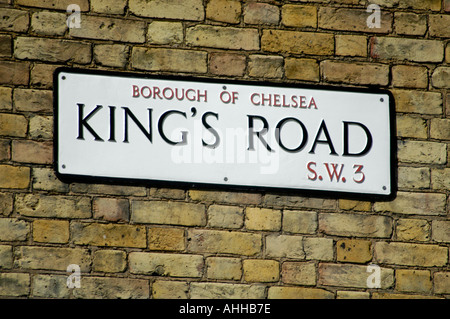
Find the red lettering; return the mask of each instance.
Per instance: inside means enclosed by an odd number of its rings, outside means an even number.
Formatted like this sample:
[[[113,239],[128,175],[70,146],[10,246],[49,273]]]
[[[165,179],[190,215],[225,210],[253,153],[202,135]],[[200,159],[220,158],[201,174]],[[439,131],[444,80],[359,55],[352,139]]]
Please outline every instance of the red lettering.
[[[300,108],[305,108],[307,107],[306,102],[306,97],[304,96],[300,96]]]
[[[147,86],[145,86],[141,88],[141,95],[145,98],[150,98],[152,94],[152,93],[151,89]],[[144,94],[144,89],[147,89],[148,90],[148,94],[146,94],[148,95]]]
[[[324,163],[325,166],[327,170],[328,174],[330,178],[330,181],[333,181],[333,177],[336,176],[337,182],[339,182],[342,172],[344,165],[345,164],[341,164],[341,166],[339,172],[339,174],[336,169],[338,166],[338,164],[332,163],[331,164],[333,170],[334,171],[330,172],[330,167],[329,169],[328,163]],[[343,180],[345,183],[344,177]]]
[[[273,106],[278,107],[280,107],[281,106],[280,102],[279,98],[280,100],[280,98],[279,94],[275,94],[273,95],[274,99],[274,103]]]
[[[361,178],[358,180],[357,181],[354,177],[353,180],[357,183],[363,183],[365,179],[365,176],[363,172],[362,173],[363,165],[359,165],[355,164],[354,166],[353,164],[353,168],[357,168],[354,173],[357,174],[361,174]]]
[[[293,102],[292,107],[297,108],[298,106],[297,96],[292,96],[291,98],[292,104]]]
[[[260,102],[255,102],[254,99],[255,96],[259,96],[259,94],[257,93],[253,93],[250,97],[250,99],[253,105],[258,106],[260,105]]]
[[[132,86],[133,90],[133,93],[132,97],[138,97],[140,96],[139,91],[139,87],[135,85]]]
[[[315,174],[311,177],[312,176],[308,175],[308,179],[313,181],[317,179],[317,175],[316,171],[312,168],[311,169],[311,165],[312,165],[316,166],[316,162],[310,162],[307,164],[307,168],[311,173]]]
[[[286,98],[284,94],[283,97],[283,105],[281,106],[285,107],[289,107],[290,105],[291,104],[286,104],[285,99]]]
[[[312,105],[314,105],[314,109],[317,109],[317,106],[313,97],[312,96],[308,107],[309,108],[311,108]]]

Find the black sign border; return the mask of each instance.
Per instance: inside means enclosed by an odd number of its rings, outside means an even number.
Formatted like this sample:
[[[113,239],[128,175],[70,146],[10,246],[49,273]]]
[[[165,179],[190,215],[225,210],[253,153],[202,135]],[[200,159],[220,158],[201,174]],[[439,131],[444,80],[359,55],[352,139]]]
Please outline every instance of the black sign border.
[[[53,109],[54,113],[53,146],[53,167],[55,174],[59,180],[65,183],[80,183],[156,187],[161,187],[185,189],[198,189],[224,191],[238,191],[266,193],[295,196],[327,198],[334,199],[351,199],[369,201],[391,201],[396,198],[398,189],[397,184],[397,169],[398,165],[397,154],[396,117],[394,95],[388,90],[370,86],[366,88],[344,86],[318,85],[291,83],[227,79],[159,74],[138,73],[101,70],[64,67],[57,67],[53,74]],[[59,73],[66,73],[96,75],[145,79],[217,83],[224,85],[245,85],[304,89],[377,94],[385,94],[389,96],[390,158],[390,194],[357,193],[340,191],[317,190],[277,187],[200,183],[176,181],[178,182],[159,180],[124,178],[66,174],[59,171],[58,147],[59,143],[58,110],[58,96],[59,90],[58,83]]]

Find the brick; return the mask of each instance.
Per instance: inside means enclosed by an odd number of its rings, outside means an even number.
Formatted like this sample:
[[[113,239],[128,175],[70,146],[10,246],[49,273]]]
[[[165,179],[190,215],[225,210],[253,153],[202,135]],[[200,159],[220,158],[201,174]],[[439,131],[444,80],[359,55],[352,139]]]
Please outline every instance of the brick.
[[[324,289],[315,288],[293,287],[287,287],[273,286],[268,288],[268,299],[334,299],[334,294]]]
[[[125,8],[127,4],[127,0],[117,0],[113,2],[106,0],[91,0],[91,10],[94,12],[109,14],[117,14],[121,15],[125,13]]]
[[[11,57],[12,53],[12,43],[11,36],[7,35],[0,35],[0,57]]]
[[[210,257],[206,259],[206,275],[208,279],[227,280],[240,280],[242,275],[242,266],[240,258],[218,257]]]
[[[115,67],[125,67],[128,59],[129,54],[129,50],[126,45],[116,44],[104,44],[102,45],[95,45],[93,53],[94,59],[95,62],[101,65]]]
[[[147,240],[145,227],[133,225],[113,224],[83,223],[76,222],[71,223],[71,233],[72,239],[75,244],[82,245],[107,246],[132,247],[138,247],[143,248],[147,247]]]
[[[64,34],[68,28],[66,21],[69,17],[63,13],[42,11],[40,12],[36,12],[32,14],[31,19],[31,31],[37,34],[42,35],[64,35]]]
[[[446,198],[445,194],[425,193],[418,193],[398,192],[396,199],[389,202],[376,202],[373,209],[377,212],[384,212],[384,211],[403,214],[434,215],[446,215],[445,206]]]
[[[185,233],[183,229],[173,228],[168,228],[152,227],[148,229],[148,248],[151,250],[181,251],[185,249]]]
[[[151,48],[133,47],[131,55],[131,64],[133,68],[154,71],[169,71],[182,72],[203,73],[207,73],[207,53],[200,51],[183,50],[177,49]],[[189,60],[189,64],[185,62]]]
[[[268,209],[268,208],[247,207],[245,211],[245,225],[246,229],[251,230],[277,231],[281,230],[281,211],[279,210]]]
[[[168,224],[173,225],[196,226],[202,226],[206,225],[206,219],[205,206],[201,204],[197,204],[180,202],[150,201],[132,201],[132,210],[131,221],[137,223]]]
[[[52,142],[43,142],[28,140],[14,140],[12,143],[12,160],[16,162],[26,163],[43,164],[49,164],[53,163],[53,146]]]
[[[30,289],[30,275],[22,273],[0,273],[0,296],[6,296],[15,297],[28,296]]]
[[[253,256],[261,252],[262,244],[262,239],[260,234],[252,233],[227,231],[211,230],[199,230],[193,229],[188,231],[187,241],[188,239],[188,251],[196,253],[222,253],[249,256]]]
[[[183,24],[180,22],[155,21],[154,21],[149,25],[147,34],[149,43],[160,44],[179,44],[183,42]]]
[[[30,138],[35,139],[52,139],[53,137],[53,117],[51,116],[31,115],[30,117],[29,130],[29,134]]]
[[[210,55],[209,68],[210,72],[215,75],[238,76],[243,76],[245,71],[246,65],[246,57],[242,55],[235,54],[221,53],[213,53]]]
[[[432,169],[431,172],[431,178],[432,188],[435,189],[439,189],[446,190],[450,189],[450,168],[446,168],[442,169]]]
[[[83,277],[81,287],[78,289],[74,289],[73,294],[74,297],[80,299],[148,299],[150,295],[150,290],[148,280],[141,279],[102,277],[92,277]]]
[[[28,122],[26,118],[22,115],[14,114],[0,113],[0,135],[6,136],[17,137],[25,137],[27,133],[28,127]]]
[[[28,187],[30,183],[30,167],[20,167],[8,165],[0,165],[0,188],[19,188],[23,189]]]
[[[374,245],[374,256],[377,263],[393,264],[395,265],[432,267],[437,266],[444,266],[448,260],[448,252],[446,247],[441,247],[437,245],[416,244],[410,243],[386,242],[376,242]]]
[[[370,47],[371,57],[376,59],[399,60],[406,60],[416,62],[442,62],[444,50],[443,49],[443,42],[435,40],[414,39],[394,37],[373,37],[371,40]]]
[[[15,259],[14,264],[15,266],[24,270],[57,270],[65,272],[70,264],[76,264],[80,266],[81,272],[89,272],[91,260],[89,250],[78,248],[41,247],[33,246],[21,246],[15,249]]]
[[[5,161],[9,160],[11,156],[10,147],[10,141],[9,139],[3,140],[0,139],[0,161]]]
[[[316,28],[318,19],[317,10],[315,6],[311,6],[291,4],[287,4],[282,6],[282,10],[281,15],[282,17],[281,22],[284,26],[293,27],[301,27],[299,28],[307,27]]]
[[[447,151],[446,144],[442,143],[435,142],[421,141],[414,141],[406,140],[404,141],[398,141],[398,161],[406,163],[442,164],[446,163],[446,156]]]
[[[441,0],[431,0],[427,1],[417,0],[374,0],[370,3],[377,4],[389,8],[412,9],[425,10],[439,11],[441,8]]]
[[[210,283],[192,282],[190,289],[190,297],[193,299],[265,299],[265,287],[260,285],[237,284],[219,283]]]
[[[186,28],[186,44],[194,46],[229,49],[238,50],[259,50],[260,47],[258,29],[228,27],[205,25],[197,25],[197,26]]]
[[[248,66],[248,72],[251,77],[270,78],[281,78],[283,75],[283,57],[275,56],[255,55],[251,55]]]
[[[278,24],[280,17],[280,10],[277,6],[266,3],[249,2],[245,5],[243,11],[244,19],[244,23],[249,24]]]
[[[31,70],[31,74],[30,83],[32,87],[51,89],[53,86],[53,74],[56,69],[61,65],[54,65],[35,63],[34,64]]]
[[[185,199],[186,195],[186,191],[184,189],[164,188],[155,188],[151,187],[149,193],[150,197],[161,199]]]
[[[156,280],[152,286],[152,299],[189,299],[189,283],[185,282],[175,281],[170,281]]]
[[[434,241],[441,242],[450,242],[450,221],[442,220],[433,220],[432,223],[432,238]]]
[[[34,7],[51,9],[56,10],[66,10],[69,5],[73,3],[73,1],[71,0],[42,0],[37,2],[33,0],[19,0],[15,3],[22,6],[27,6]],[[81,0],[77,1],[77,3],[78,7],[79,5],[81,11],[88,11],[89,9],[89,1],[87,0]]]
[[[431,227],[428,221],[420,219],[398,219],[396,227],[396,236],[397,240],[404,241],[429,241],[431,236]]]
[[[388,238],[391,236],[393,223],[392,218],[385,216],[376,215],[354,214],[326,213],[321,213],[319,216],[319,230],[329,235],[363,237],[384,238]]]
[[[25,62],[0,61],[0,84],[28,85],[29,80],[29,63]]]
[[[417,168],[413,167],[398,167],[398,186],[402,188],[420,189],[429,188],[431,179],[430,169],[422,167]]]
[[[202,276],[203,264],[203,257],[199,255],[175,254],[161,253],[131,252],[129,255],[129,269],[132,274],[141,274],[176,277],[190,277],[197,278]]]
[[[319,28],[324,29],[346,31],[371,32],[374,33],[390,33],[393,17],[389,11],[382,10],[380,16],[380,27],[370,28],[367,22],[369,15],[365,9],[338,8],[328,7],[320,7],[318,15],[318,22]]]
[[[145,22],[141,21],[128,19],[110,18],[91,16],[83,16],[82,21],[82,28],[69,28],[69,35],[76,38],[82,38],[117,41],[135,43],[145,43],[145,29],[146,27]]]
[[[396,293],[391,293],[373,292],[372,295],[372,299],[439,299],[439,297],[432,296],[428,295],[410,294],[411,293],[406,294]]]
[[[272,258],[280,258],[287,257],[285,258],[305,259],[305,252],[303,248],[303,236],[283,235],[269,235],[265,239],[266,243],[265,247],[266,249],[266,256]]]
[[[29,223],[25,221],[14,218],[0,218],[0,241],[23,241],[27,239],[30,229]]]
[[[33,220],[33,239],[35,242],[50,243],[68,243],[69,237],[69,222],[64,220]]]
[[[450,15],[446,14],[439,14],[437,15],[429,15],[429,34],[434,37],[450,38]]]
[[[299,208],[328,209],[336,209],[336,201],[334,200],[316,198],[296,196],[290,195],[284,195],[266,194],[263,202],[264,206],[273,207],[286,207],[298,209]]]
[[[188,0],[181,2],[169,2],[162,0],[153,0],[149,1],[145,0],[130,0],[128,5],[131,12],[139,16],[154,18],[175,19],[198,21],[204,20],[204,15],[203,0]]]
[[[126,196],[146,196],[146,191],[145,187],[133,186],[116,185],[96,184],[84,184],[76,183],[71,185],[72,192],[78,193],[89,194],[113,195]]]
[[[347,264],[342,264],[320,263],[318,270],[319,274],[318,281],[319,285],[361,288],[368,288],[368,278],[372,272],[368,271],[368,266]],[[386,289],[392,287],[394,283],[394,270],[388,268],[380,267],[380,285],[382,289]]]
[[[303,246],[305,254],[305,258],[308,260],[332,260],[334,256],[334,251],[333,240],[328,238],[324,238],[304,237],[303,242]]]
[[[395,14],[394,27],[397,34],[402,35],[414,35],[423,36],[427,29],[427,22],[426,15],[419,15],[414,13],[404,12],[396,12]]]
[[[11,110],[12,108],[12,89],[7,87],[0,87],[0,110]]]
[[[229,0],[210,0],[206,6],[206,18],[211,20],[229,23],[236,24],[240,22],[240,18],[242,7],[241,9],[241,4],[239,1]]]
[[[428,135],[428,125],[427,120],[423,119],[424,118],[413,117],[406,115],[397,115],[396,120],[397,136],[404,137],[419,138],[426,139]]]
[[[316,212],[305,211],[285,210],[283,213],[282,227],[283,231],[288,233],[307,234],[313,234],[316,232],[318,225],[317,216]]]
[[[334,52],[334,36],[331,34],[316,32],[286,31],[287,30],[264,30],[261,39],[261,48],[263,51],[283,53],[315,55],[332,55]]]
[[[362,63],[337,62],[333,61],[322,61],[321,66],[323,74],[323,79],[328,82],[341,82],[360,85],[387,85],[389,82],[389,66],[384,64]]]
[[[13,264],[13,257],[12,250],[12,246],[6,245],[0,245],[0,269],[8,269],[12,268]]]
[[[443,7],[443,8],[446,12],[450,12],[450,4],[449,0],[444,0]]]
[[[442,97],[440,93],[436,92],[415,91],[403,90],[397,90],[392,90],[395,99],[396,109],[397,112],[414,113],[435,115],[442,114],[443,106]]]
[[[450,292],[450,273],[448,272],[436,272],[434,275],[434,292],[438,294],[449,294]]]
[[[93,259],[93,271],[97,271],[101,272],[112,273],[122,272],[125,271],[127,264],[126,257],[127,259],[126,253],[122,251],[112,250],[98,250],[94,252]]]
[[[75,63],[86,64],[91,61],[91,44],[76,41],[56,39],[44,38],[23,37],[19,37],[15,39],[14,50],[14,56],[19,59],[30,60],[38,60],[52,62],[71,62]]]
[[[346,199],[340,199],[339,202],[339,208],[343,210],[365,211],[371,211],[372,205],[372,203],[367,201],[363,201]]]
[[[400,291],[422,293],[431,293],[432,287],[431,275],[429,270],[423,270],[401,269],[397,269],[396,272],[396,290]]]
[[[128,199],[99,198],[95,198],[93,202],[93,217],[97,219],[102,219],[107,221],[118,222],[116,221],[128,222],[130,218],[130,211]]]
[[[430,122],[430,137],[435,139],[446,140],[450,140],[450,119],[440,119],[432,118]]]
[[[366,263],[372,260],[371,250],[371,243],[369,240],[351,239],[344,239],[337,241],[336,246],[337,257],[337,261],[349,263]]]
[[[32,169],[32,182],[33,190],[40,190],[57,192],[66,193],[69,191],[69,184],[64,183],[59,180],[56,176],[54,170],[50,168],[39,168],[37,167]]]
[[[337,291],[336,294],[336,299],[370,299],[370,295],[368,292],[352,291]]]
[[[336,47],[336,55],[346,56],[363,57],[367,56],[367,39],[365,36],[353,35],[335,35]]]
[[[426,67],[405,65],[397,65],[392,67],[392,82],[395,87],[416,88],[421,88],[426,89],[428,86],[428,72]]]
[[[16,110],[26,112],[52,112],[53,108],[53,102],[52,91],[48,90],[22,89],[14,89],[14,106]]]
[[[193,201],[209,202],[229,204],[246,205],[256,205],[260,204],[261,200],[261,195],[257,193],[235,192],[228,192],[201,190],[189,190],[189,196]]]
[[[208,216],[208,227],[219,227],[224,228],[237,229],[242,227],[244,223],[244,218],[243,209],[239,207],[235,206],[219,205],[210,205],[207,212]]]
[[[274,260],[249,259],[243,260],[243,272],[244,280],[248,282],[277,282],[279,279],[279,262]]]
[[[440,66],[435,69],[432,75],[431,84],[432,82],[433,87],[440,88],[450,88],[450,67],[446,67]]]
[[[32,293],[33,297],[42,298],[69,298],[71,289],[67,287],[67,275],[53,275],[35,275],[32,282],[33,288]]]
[[[297,285],[312,286],[316,285],[316,268],[314,262],[284,262],[282,265],[281,275],[281,279],[283,283]]]
[[[313,59],[293,58],[285,58],[285,72],[286,78],[291,79],[318,82],[320,79],[319,69],[319,65],[317,61]]]
[[[27,11],[25,11],[14,9],[2,8],[2,12],[0,14],[0,30],[6,31],[19,32],[24,32],[28,30],[29,24],[29,16]]]
[[[27,194],[21,194],[16,196],[15,203],[15,212],[21,215],[31,217],[44,217],[67,218],[91,218],[91,203],[89,198],[70,196],[55,196],[49,195]]]
[[[13,194],[5,193],[0,193],[0,215],[4,216],[8,216],[13,210]]]

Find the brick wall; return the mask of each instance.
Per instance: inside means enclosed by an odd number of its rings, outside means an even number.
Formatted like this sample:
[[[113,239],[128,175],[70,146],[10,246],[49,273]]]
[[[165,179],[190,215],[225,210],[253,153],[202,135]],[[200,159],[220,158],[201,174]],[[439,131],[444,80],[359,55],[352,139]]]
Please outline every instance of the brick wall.
[[[287,1],[187,0],[178,2],[159,0],[0,0],[0,297],[59,298],[450,298],[450,219],[449,209],[450,179],[450,1],[446,0],[315,0]],[[307,197],[301,194],[281,195],[263,192],[240,192],[74,183],[67,184],[57,180],[52,167],[53,112],[52,97],[52,72],[59,66],[151,73],[198,75],[213,78],[267,80],[287,83],[340,85],[361,87],[376,86],[391,90],[396,101],[398,148],[398,197],[391,202],[379,202]],[[73,2],[81,8],[81,28],[68,28],[66,9]],[[380,28],[368,28],[366,7],[371,3],[381,7]],[[69,264],[79,265],[81,272],[81,288],[67,288]],[[380,288],[367,287],[370,264],[380,266]]]

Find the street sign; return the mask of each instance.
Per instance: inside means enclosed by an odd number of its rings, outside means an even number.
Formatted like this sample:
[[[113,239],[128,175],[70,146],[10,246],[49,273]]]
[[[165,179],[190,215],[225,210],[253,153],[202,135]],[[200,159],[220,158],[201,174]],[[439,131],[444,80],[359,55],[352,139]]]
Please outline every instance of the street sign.
[[[355,195],[389,199],[395,196],[395,115],[392,95],[388,91],[371,89],[355,89],[287,84],[233,81],[202,78],[172,77],[63,68],[55,70],[54,82],[55,124],[55,169],[60,179],[95,180],[117,183],[122,182],[155,183],[253,189],[284,190],[322,194]]]

